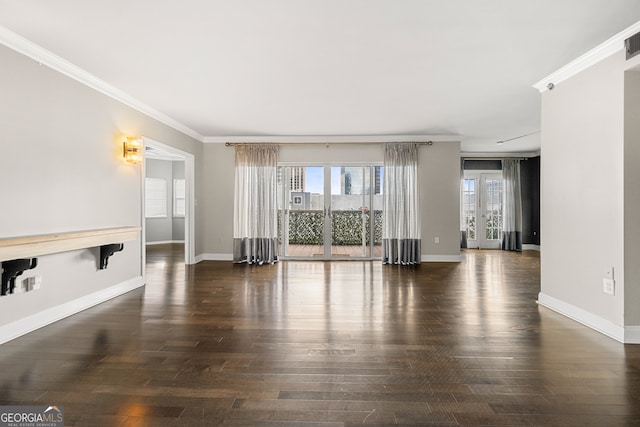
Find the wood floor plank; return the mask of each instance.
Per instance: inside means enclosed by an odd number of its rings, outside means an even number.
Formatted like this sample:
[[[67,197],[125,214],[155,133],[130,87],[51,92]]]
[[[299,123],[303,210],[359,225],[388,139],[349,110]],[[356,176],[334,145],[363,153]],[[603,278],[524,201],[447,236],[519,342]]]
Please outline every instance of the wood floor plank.
[[[148,248],[146,286],[0,346],[0,374],[0,405],[63,404],[67,426],[309,426],[340,427],[360,425],[640,425],[640,346],[621,344],[535,304],[540,287],[539,256],[536,252],[465,251],[462,263],[431,263],[413,267],[384,266],[374,261],[325,262],[317,261],[288,261],[261,267],[209,261],[185,267],[181,245],[159,245]]]

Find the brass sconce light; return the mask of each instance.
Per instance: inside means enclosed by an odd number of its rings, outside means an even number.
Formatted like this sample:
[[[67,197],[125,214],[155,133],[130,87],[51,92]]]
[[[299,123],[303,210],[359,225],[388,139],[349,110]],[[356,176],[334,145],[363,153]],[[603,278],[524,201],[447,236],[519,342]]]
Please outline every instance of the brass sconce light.
[[[123,143],[123,158],[128,162],[135,164],[141,163],[143,159],[143,145],[141,139],[137,137],[127,137]]]

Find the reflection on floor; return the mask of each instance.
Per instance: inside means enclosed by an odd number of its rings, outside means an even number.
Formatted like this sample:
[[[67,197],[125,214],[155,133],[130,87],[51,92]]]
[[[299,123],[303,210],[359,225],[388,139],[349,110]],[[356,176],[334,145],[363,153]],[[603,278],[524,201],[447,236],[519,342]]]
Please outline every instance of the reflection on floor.
[[[333,426],[380,425],[631,425],[640,423],[640,346],[623,345],[535,304],[539,286],[539,258],[536,252],[465,251],[462,263],[430,263],[415,267],[383,266],[377,261],[327,262],[286,262],[260,267],[210,261],[186,267],[182,261],[182,247],[149,247],[146,288],[139,289],[0,346],[0,405],[64,405],[66,426],[123,426],[296,425]]]
[[[373,245],[373,255],[371,255],[371,250],[367,247],[355,245],[331,245],[331,252],[332,256],[337,257],[362,258],[373,258],[380,259],[382,256],[382,245]],[[287,247],[287,256],[292,257],[320,257],[324,256],[324,245],[296,244],[289,244]],[[284,253],[282,246],[280,246],[279,251],[280,255]]]

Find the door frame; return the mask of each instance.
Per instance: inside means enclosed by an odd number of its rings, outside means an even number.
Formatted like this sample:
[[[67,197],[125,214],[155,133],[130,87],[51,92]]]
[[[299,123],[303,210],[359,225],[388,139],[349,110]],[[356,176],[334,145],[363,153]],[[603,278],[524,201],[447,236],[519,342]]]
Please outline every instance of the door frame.
[[[196,264],[195,253],[195,156],[192,154],[177,148],[143,136],[143,151],[147,145],[174,155],[183,158],[185,163],[185,190],[186,194],[185,207],[184,254],[185,264]],[[146,228],[145,205],[145,198],[146,190],[145,186],[146,170],[146,165],[147,157],[143,156],[141,183],[141,194],[142,254],[142,268],[144,276],[146,261]]]

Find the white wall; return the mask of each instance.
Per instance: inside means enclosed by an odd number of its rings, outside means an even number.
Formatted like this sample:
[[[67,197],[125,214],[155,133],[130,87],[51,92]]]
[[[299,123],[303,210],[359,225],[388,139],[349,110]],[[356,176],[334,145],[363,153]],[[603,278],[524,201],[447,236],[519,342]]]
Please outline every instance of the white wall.
[[[624,214],[625,242],[625,268],[624,272],[625,282],[624,297],[625,295],[624,318],[625,325],[640,325],[640,189],[640,69],[625,71],[625,99],[624,110],[625,118],[624,139],[625,143],[624,148],[625,209]]]
[[[460,256],[460,142],[447,142],[445,143],[435,143],[431,146],[422,147],[419,152],[419,161],[420,197],[422,221],[422,248],[423,260],[432,261],[451,261]],[[435,237],[439,238],[440,243],[435,243]]]
[[[232,260],[233,236],[234,188],[235,171],[234,167],[235,159],[235,150],[222,144],[204,144],[203,151],[204,176],[204,185],[207,196],[203,201],[204,209],[204,214],[207,220],[200,232],[204,239],[203,251],[196,252],[198,258],[225,259]]]
[[[624,52],[620,51],[571,78],[555,86],[554,90],[545,92],[542,97],[541,226],[542,230],[541,275],[540,303],[555,309],[619,340],[623,340],[625,324],[625,295],[628,282],[625,271],[629,261],[637,264],[637,259],[625,261],[625,206],[630,200],[625,189],[629,185],[635,187],[638,182],[624,181],[630,171],[625,165],[625,86],[624,71],[632,64],[624,60]],[[603,293],[602,279],[612,267],[614,271],[616,284],[615,296]],[[635,154],[632,168],[637,168],[639,156]]]
[[[420,200],[422,212],[422,245],[423,259],[429,261],[446,261],[459,260],[459,170],[460,142],[443,142],[419,148],[419,158]],[[207,186],[206,193],[211,196],[206,199],[205,215],[208,219],[205,231],[205,249],[200,258],[230,259],[232,249],[234,170],[235,153],[233,147],[226,147],[222,144],[204,144],[204,161],[206,173],[205,182]],[[384,159],[383,144],[362,145],[346,144],[342,146],[338,144],[305,146],[284,144],[280,146],[279,161],[320,165],[325,163],[337,165],[344,163],[359,164],[382,163]],[[440,244],[433,243],[435,236],[440,238]]]
[[[3,199],[0,215],[0,238],[114,227],[141,225],[141,165],[124,164],[122,157],[122,135],[146,136],[197,155],[202,151],[200,143],[108,97],[5,47],[0,45],[0,142],[0,193]],[[33,292],[0,297],[0,343],[65,314],[85,308],[87,301],[97,301],[142,284],[141,238],[125,244],[125,249],[110,258],[108,269],[97,271],[96,248],[42,256],[36,269],[25,272],[19,279],[37,274],[42,276],[42,289]]]
[[[624,206],[623,181],[623,76],[620,72],[623,59],[622,55],[614,55],[544,93],[542,99],[541,178],[541,206],[542,250],[541,294],[573,305],[619,326],[623,325],[623,293],[619,291],[614,297],[602,293],[602,278],[609,267],[623,273],[623,210]],[[616,279],[620,290],[624,288],[624,279],[621,273]]]

